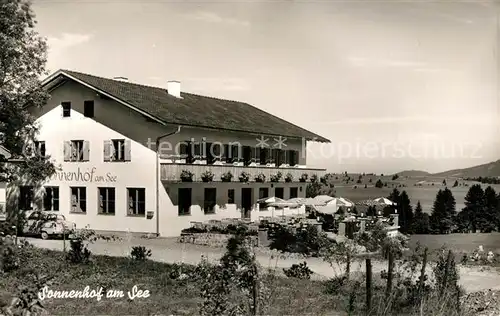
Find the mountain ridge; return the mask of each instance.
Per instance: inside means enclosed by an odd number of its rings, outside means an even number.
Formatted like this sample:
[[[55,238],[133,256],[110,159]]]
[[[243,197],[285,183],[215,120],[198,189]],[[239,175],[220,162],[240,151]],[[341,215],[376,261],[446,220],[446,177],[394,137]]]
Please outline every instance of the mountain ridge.
[[[492,162],[487,163],[466,168],[456,169],[435,173],[430,173],[425,171],[419,170],[406,170],[396,173],[400,176],[407,176],[411,177],[426,176],[452,177],[467,178],[490,177],[500,177],[500,159]]]

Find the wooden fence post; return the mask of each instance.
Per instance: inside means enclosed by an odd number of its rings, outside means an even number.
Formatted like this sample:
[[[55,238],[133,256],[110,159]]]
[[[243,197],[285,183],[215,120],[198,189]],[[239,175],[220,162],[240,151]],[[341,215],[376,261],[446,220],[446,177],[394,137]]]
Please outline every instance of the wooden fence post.
[[[443,280],[443,283],[441,287],[440,295],[442,296],[444,294],[445,288],[446,290],[448,286],[449,272],[450,267],[451,263],[451,259],[453,254],[451,250],[449,250],[448,253],[446,261],[445,272]]]
[[[422,297],[422,293],[424,288],[424,281],[427,263],[428,250],[427,246],[424,250],[423,258],[422,262],[422,266],[419,280],[418,293],[419,293],[418,298],[421,302]]]
[[[253,297],[253,314],[254,316],[258,315],[259,305],[259,281],[258,268],[256,264],[255,264],[253,268],[254,270],[252,295]]]
[[[367,257],[366,262],[366,314],[368,315],[370,314],[372,305],[371,306],[372,300],[372,266],[371,259]]]
[[[394,270],[394,253],[392,247],[388,252],[388,270],[387,281],[386,294],[385,292],[386,299],[388,299],[392,291],[393,276]]]

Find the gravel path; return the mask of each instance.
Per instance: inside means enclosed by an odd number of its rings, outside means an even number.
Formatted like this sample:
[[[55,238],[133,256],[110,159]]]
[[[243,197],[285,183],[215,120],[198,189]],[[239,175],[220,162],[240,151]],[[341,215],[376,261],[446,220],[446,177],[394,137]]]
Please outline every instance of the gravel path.
[[[215,262],[223,255],[225,249],[187,244],[176,243],[176,239],[147,239],[133,237],[118,241],[98,241],[88,247],[94,254],[114,256],[129,256],[131,247],[141,245],[151,249],[152,253],[151,259],[156,261],[170,263],[180,263],[195,264],[199,263],[202,255],[206,256],[208,260]],[[334,269],[321,259],[313,258],[304,259],[298,258],[274,258],[268,253],[257,251],[257,259],[262,266],[271,268],[275,267],[280,268],[287,268],[296,263],[306,261],[311,270],[315,272],[315,279],[325,279],[333,276],[341,271],[339,268]],[[464,267],[460,266],[460,284],[464,287],[467,292],[472,292],[490,289],[495,289],[500,290],[500,274],[492,269],[476,267]],[[63,241],[59,240],[44,240],[32,238],[25,238],[36,247],[57,250],[63,250]],[[372,262],[373,272],[376,273],[387,269],[387,264],[382,262]],[[354,263],[351,268],[351,272],[364,272],[365,268],[363,263]]]

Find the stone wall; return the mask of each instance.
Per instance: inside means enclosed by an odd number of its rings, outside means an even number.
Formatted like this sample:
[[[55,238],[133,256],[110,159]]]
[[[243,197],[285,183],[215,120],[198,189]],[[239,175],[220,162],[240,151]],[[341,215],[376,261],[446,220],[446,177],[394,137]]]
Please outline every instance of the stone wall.
[[[183,235],[178,238],[178,242],[183,243],[188,243],[198,245],[200,245],[217,248],[222,248],[226,247],[227,241],[234,235],[228,234],[206,233],[197,233],[193,234],[189,234]],[[250,236],[246,238],[248,238],[253,246],[258,246],[258,236]]]

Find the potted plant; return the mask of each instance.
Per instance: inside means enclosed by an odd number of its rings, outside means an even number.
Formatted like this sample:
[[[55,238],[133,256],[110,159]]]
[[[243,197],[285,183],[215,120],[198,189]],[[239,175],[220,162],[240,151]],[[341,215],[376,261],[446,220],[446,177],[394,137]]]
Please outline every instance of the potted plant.
[[[207,170],[201,174],[201,178],[203,182],[211,182],[213,180],[214,176],[214,174],[209,170]]]
[[[244,171],[239,175],[239,178],[240,182],[248,182],[250,178],[250,174]]]
[[[233,177],[233,175],[230,171],[226,171],[228,172],[222,174],[221,177],[222,182],[231,182]]]
[[[287,173],[287,175],[285,177],[285,182],[292,182],[293,180],[293,175],[291,173]]]
[[[261,183],[265,182],[266,178],[266,177],[263,173],[259,173],[255,178],[256,183],[257,182],[261,182]]]
[[[318,176],[315,174],[314,174],[310,177],[310,181],[313,183],[319,182],[318,181]]]
[[[280,181],[282,177],[282,173],[280,172],[277,173],[272,175],[271,176],[271,182],[278,182]]]
[[[181,175],[180,173],[180,178],[182,182],[192,182],[193,180],[193,173],[187,170],[182,170]]]
[[[301,175],[299,179],[300,182],[306,182],[308,178],[308,175],[309,174],[305,173]]]

